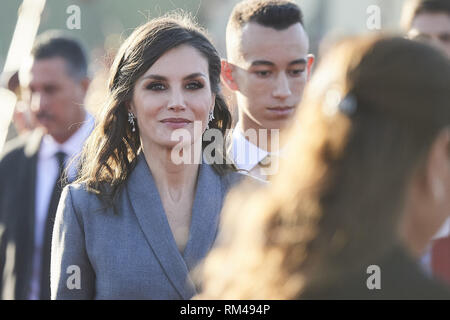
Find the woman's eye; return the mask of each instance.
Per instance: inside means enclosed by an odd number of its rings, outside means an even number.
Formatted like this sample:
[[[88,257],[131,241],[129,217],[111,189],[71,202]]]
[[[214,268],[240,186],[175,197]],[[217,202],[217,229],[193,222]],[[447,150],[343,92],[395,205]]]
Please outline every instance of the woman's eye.
[[[165,86],[163,83],[153,82],[155,83],[151,83],[146,86],[146,89],[151,90],[158,91],[165,90],[166,87]]]
[[[194,90],[203,88],[204,86],[201,82],[195,81],[194,82],[190,82],[187,84],[186,84],[185,88],[189,90]]]

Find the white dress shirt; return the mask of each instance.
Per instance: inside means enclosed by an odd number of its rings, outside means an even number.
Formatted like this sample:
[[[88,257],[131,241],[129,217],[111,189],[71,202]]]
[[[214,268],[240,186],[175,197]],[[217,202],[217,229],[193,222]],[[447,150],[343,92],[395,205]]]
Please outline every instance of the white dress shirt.
[[[270,152],[260,148],[248,140],[244,135],[241,130],[240,124],[238,123],[233,131],[232,140],[232,147],[231,154],[234,162],[237,168],[247,171],[247,174],[255,178],[266,181],[268,177],[259,165],[262,160],[268,156],[274,158],[278,158],[280,155],[280,151]],[[278,163],[274,163],[272,169],[275,170],[270,170],[270,174],[275,174],[278,169]]]
[[[49,205],[55,182],[59,173],[59,166],[57,158],[55,156],[56,152],[61,151],[66,154],[65,164],[70,166],[68,170],[68,180],[72,181],[76,174],[76,170],[74,158],[78,156],[82,149],[85,141],[93,129],[94,123],[94,118],[87,113],[85,120],[79,129],[65,142],[61,144],[56,141],[48,134],[43,137],[38,154],[36,178],[35,201],[34,247],[33,260],[33,270],[31,284],[30,300],[39,299],[40,293],[40,282],[42,249]]]

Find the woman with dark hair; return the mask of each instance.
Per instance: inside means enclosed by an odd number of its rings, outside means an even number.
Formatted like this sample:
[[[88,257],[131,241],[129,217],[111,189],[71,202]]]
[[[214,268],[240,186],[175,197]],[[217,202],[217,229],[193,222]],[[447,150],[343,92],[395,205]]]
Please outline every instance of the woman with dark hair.
[[[202,138],[206,128],[218,130],[224,137],[231,124],[231,116],[219,90],[221,64],[218,54],[203,32],[185,16],[165,16],[151,21],[136,29],[124,43],[117,55],[110,72],[109,95],[104,111],[86,145],[81,157],[81,170],[78,180],[64,189],[55,221],[52,248],[51,285],[53,299],[190,299],[197,291],[188,274],[210,249],[215,240],[222,203],[229,188],[241,178],[225,156],[225,144],[215,145],[214,159],[221,159],[209,165],[202,160],[202,152],[207,145]]]
[[[223,232],[217,241],[222,244],[210,252],[204,265],[203,292],[200,298],[220,299],[409,299],[450,298],[450,293],[442,285],[423,274],[416,261],[433,235],[450,213],[450,63],[446,57],[431,47],[405,39],[377,37],[351,38],[339,44],[324,57],[306,92],[295,126],[291,129],[287,151],[279,173],[265,189],[252,193],[240,188],[232,191],[225,205],[223,215]]]

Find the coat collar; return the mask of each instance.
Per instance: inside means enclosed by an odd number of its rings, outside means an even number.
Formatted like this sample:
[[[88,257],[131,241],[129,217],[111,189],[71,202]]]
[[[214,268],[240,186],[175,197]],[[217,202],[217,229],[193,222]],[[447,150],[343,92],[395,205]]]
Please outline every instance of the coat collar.
[[[195,285],[188,274],[206,255],[213,245],[217,232],[220,211],[222,206],[224,192],[220,178],[209,165],[204,163],[200,164],[195,197],[193,205],[189,236],[183,255],[179,252],[162,205],[159,193],[143,153],[138,156],[137,165],[130,176],[126,187],[130,201],[146,239],[151,247],[169,279],[183,299],[189,299],[196,294]]]

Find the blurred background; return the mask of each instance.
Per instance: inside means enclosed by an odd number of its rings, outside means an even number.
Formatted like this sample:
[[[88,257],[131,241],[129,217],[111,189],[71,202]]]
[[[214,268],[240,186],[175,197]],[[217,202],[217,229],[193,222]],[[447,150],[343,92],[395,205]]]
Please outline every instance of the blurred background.
[[[90,59],[90,74],[94,79],[87,96],[86,107],[94,115],[104,100],[107,80],[107,71],[118,48],[123,40],[131,33],[134,28],[150,19],[161,15],[169,11],[180,9],[191,13],[201,25],[207,28],[213,41],[222,57],[225,57],[225,31],[227,21],[233,7],[240,0],[51,0],[47,0],[41,18],[38,33],[51,29],[60,29],[80,40],[85,47]],[[356,33],[378,31],[399,31],[401,12],[404,0],[296,0],[304,12],[306,29],[310,37],[311,47],[311,52],[320,58],[320,50],[326,50],[329,40]],[[2,0],[0,7],[0,66],[3,70],[21,6],[23,0]],[[70,29],[67,24],[73,12],[67,9],[74,5],[79,8],[80,18],[80,28]],[[374,5],[379,12],[378,29],[369,28],[367,24],[374,12]]]
[[[50,29],[65,29],[83,42],[89,50],[92,59],[104,50],[114,50],[123,38],[129,35],[133,28],[148,20],[172,10],[181,8],[192,13],[202,25],[208,29],[215,43],[221,54],[225,55],[225,26],[232,8],[240,0],[70,0],[47,0],[38,33]],[[404,0],[297,0],[305,14],[306,27],[311,39],[313,53],[317,52],[320,41],[328,34],[339,35],[368,31],[366,24],[368,15],[367,10],[370,5],[377,5],[381,10],[381,24],[383,29],[395,30],[398,28],[401,8]],[[17,19],[17,13],[23,0],[3,0],[0,9],[0,26],[1,30],[0,39],[0,67],[4,64]],[[65,12],[70,5],[77,5],[81,10],[81,29],[68,30],[66,26],[66,20],[71,15]]]

